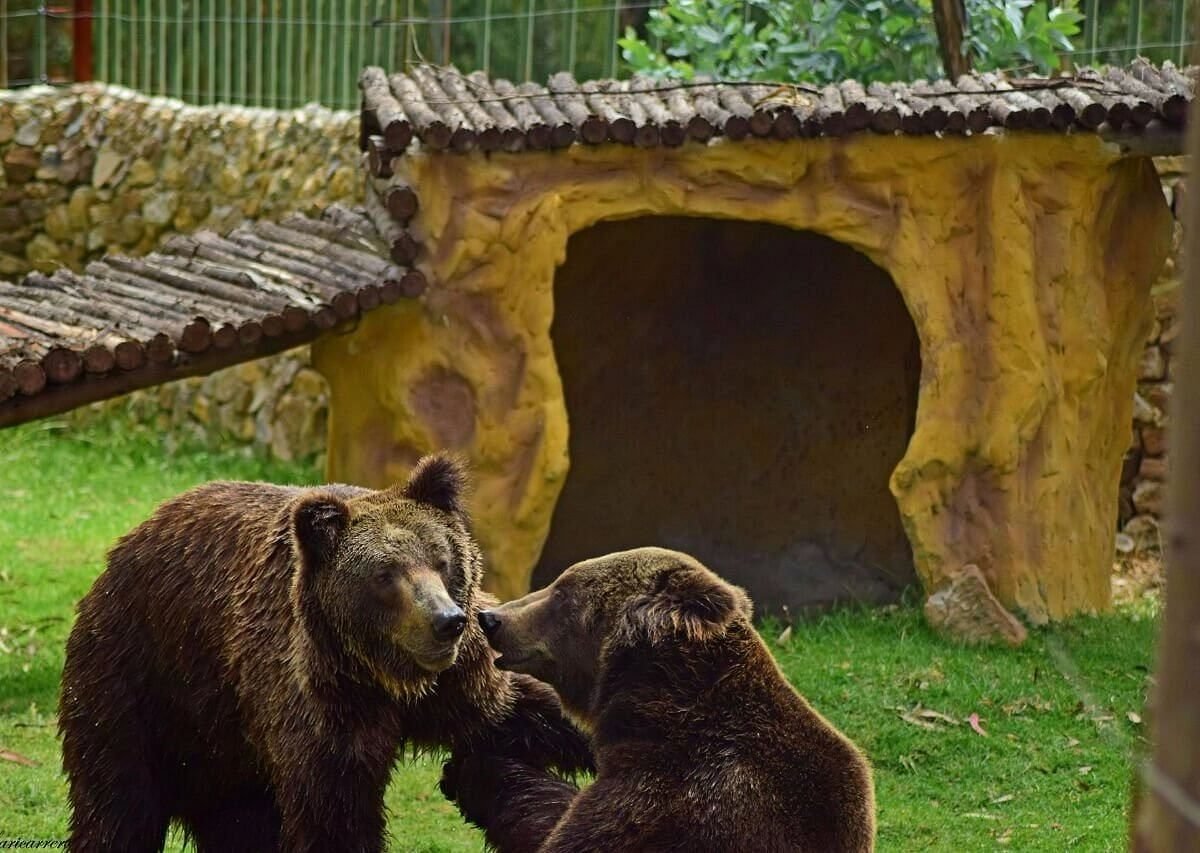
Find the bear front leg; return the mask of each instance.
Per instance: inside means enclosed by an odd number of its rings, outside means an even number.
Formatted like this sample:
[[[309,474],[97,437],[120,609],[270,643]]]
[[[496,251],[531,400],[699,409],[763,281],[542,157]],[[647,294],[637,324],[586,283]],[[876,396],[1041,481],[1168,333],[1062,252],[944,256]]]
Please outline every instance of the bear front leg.
[[[334,850],[349,853],[381,853],[385,850],[386,824],[384,797],[392,762],[349,757],[346,753],[348,733],[332,736],[315,736],[292,744],[293,754],[276,752],[276,766],[273,781],[282,824],[282,849],[292,853],[315,853]]]
[[[512,675],[510,684],[515,696],[511,712],[487,731],[480,742],[472,742],[463,752],[479,752],[512,759],[535,768],[553,767],[565,773],[594,772],[595,766],[589,739],[565,717],[560,700],[554,690],[543,683],[525,675]]]
[[[552,832],[579,793],[575,786],[539,769],[502,757],[486,754],[473,754],[449,761],[444,767],[440,788],[447,798],[455,801],[464,818],[484,831],[488,843],[499,853],[531,853],[537,850]]]

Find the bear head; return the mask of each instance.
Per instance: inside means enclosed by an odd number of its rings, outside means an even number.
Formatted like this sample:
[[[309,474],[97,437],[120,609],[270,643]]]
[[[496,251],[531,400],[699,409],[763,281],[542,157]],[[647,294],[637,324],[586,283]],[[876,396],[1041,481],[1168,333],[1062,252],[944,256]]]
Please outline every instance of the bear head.
[[[463,466],[450,456],[436,455],[420,460],[407,482],[382,491],[349,492],[343,486],[314,490],[297,499],[291,510],[292,535],[299,562],[293,581],[292,599],[312,650],[307,654],[311,679],[340,654],[348,654],[357,667],[396,693],[421,686],[428,678],[454,664],[471,615],[482,572],[480,551],[470,534],[463,504],[465,477]]]
[[[481,611],[477,617],[491,645],[501,656],[495,661],[499,668],[527,674],[549,684],[559,693],[565,707],[586,726],[594,725],[594,691],[606,662],[616,650],[641,645],[705,643],[720,638],[738,620],[750,622],[752,606],[744,590],[730,584],[687,554],[660,548],[640,548],[580,562],[569,567],[551,585],[493,609]]]

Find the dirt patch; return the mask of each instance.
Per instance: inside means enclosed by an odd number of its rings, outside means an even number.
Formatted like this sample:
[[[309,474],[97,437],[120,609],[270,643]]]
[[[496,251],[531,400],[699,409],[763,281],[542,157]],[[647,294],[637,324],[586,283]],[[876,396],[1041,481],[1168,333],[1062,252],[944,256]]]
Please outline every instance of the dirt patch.
[[[1161,604],[1165,580],[1165,565],[1160,553],[1148,552],[1119,557],[1114,563],[1112,578],[1112,591],[1113,603],[1117,606],[1130,605],[1141,602],[1149,602],[1156,605]]]

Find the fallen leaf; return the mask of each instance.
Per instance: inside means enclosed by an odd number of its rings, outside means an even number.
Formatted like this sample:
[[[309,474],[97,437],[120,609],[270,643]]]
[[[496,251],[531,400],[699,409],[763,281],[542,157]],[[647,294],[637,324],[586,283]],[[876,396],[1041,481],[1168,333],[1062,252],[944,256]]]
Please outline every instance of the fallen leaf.
[[[934,723],[918,718],[911,713],[906,711],[899,714],[902,720],[910,724],[932,731],[937,731],[938,727]]]
[[[921,717],[927,719],[939,720],[954,725],[960,724],[957,720],[943,713],[929,709],[922,709],[917,713]]]
[[[988,736],[987,732],[981,727],[980,719],[977,713],[972,713],[968,718],[968,722],[973,731],[982,736]]]
[[[964,813],[962,817],[987,820],[998,821],[1002,818],[998,816],[989,814],[982,812],[972,812],[970,813]]]
[[[792,627],[789,625],[780,633],[776,639],[777,645],[785,645],[790,641],[792,634]]]
[[[992,800],[992,804],[999,804],[1008,802],[1014,800],[1014,795],[1010,794],[1006,794]]]
[[[1085,775],[1090,774],[1093,769],[1093,766],[1081,766],[1078,771],[1080,775]]]
[[[1068,737],[1066,744],[1067,748],[1072,748],[1076,747],[1080,745],[1080,741],[1077,739],[1072,737]]]
[[[1135,725],[1139,725],[1142,723],[1142,719],[1138,713],[1130,711],[1126,714],[1128,721]]]
[[[9,761],[27,767],[35,767],[39,766],[37,762],[18,753],[4,749],[0,749],[0,760]]]

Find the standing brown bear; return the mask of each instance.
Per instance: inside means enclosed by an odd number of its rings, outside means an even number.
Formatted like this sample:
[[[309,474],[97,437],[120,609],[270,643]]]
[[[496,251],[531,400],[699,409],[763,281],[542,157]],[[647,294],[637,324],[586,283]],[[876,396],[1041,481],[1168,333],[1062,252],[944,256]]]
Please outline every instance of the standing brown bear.
[[[72,808],[70,850],[133,853],[162,849],[170,821],[181,823],[199,851],[380,851],[385,843],[384,791],[402,745],[499,752],[535,766],[573,771],[591,766],[587,741],[563,716],[553,691],[529,678],[498,671],[478,622],[482,560],[462,507],[463,471],[454,461],[439,456],[422,459],[407,484],[381,491],[338,485],[309,489],[224,481],[202,486],[169,501],[113,548],[106,569],[83,600],[67,647],[59,722]]]
[[[532,675],[555,686],[567,710],[591,728],[598,772],[595,783],[584,790],[511,757],[479,753],[452,760],[445,768],[442,788],[497,849],[511,853],[587,851],[653,851],[857,853],[874,847],[874,797],[870,766],[853,744],[817,713],[787,682],[751,624],[749,598],[689,556],[665,549],[645,548],[610,555],[571,566],[551,586],[478,616],[503,668]]]

